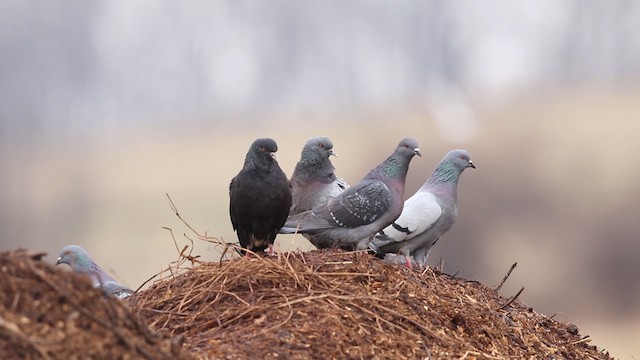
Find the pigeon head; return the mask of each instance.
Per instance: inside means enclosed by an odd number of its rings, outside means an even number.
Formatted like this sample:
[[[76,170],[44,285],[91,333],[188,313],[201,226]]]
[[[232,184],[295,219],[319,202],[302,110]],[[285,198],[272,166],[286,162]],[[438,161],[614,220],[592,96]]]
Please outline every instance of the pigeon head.
[[[408,170],[408,166],[412,158],[416,155],[421,156],[417,140],[413,138],[404,138],[397,146],[393,154],[375,169],[371,171],[378,171],[385,176],[398,179],[402,179],[403,183]]]
[[[88,254],[82,247],[75,245],[68,245],[63,248],[57,260],[56,265],[62,264],[66,264],[70,266],[74,271],[82,272],[86,272],[95,271],[95,265],[91,259]]]
[[[275,140],[269,138],[265,138],[263,139],[259,139],[253,142],[252,148],[257,150],[262,153],[269,154],[273,159],[276,155],[276,151],[278,151],[278,144],[276,144]]]
[[[476,168],[476,167],[470,158],[469,154],[464,150],[459,149],[450,151],[446,156],[444,160],[450,162],[461,172],[465,169],[469,167]]]
[[[460,175],[467,167],[476,168],[469,155],[465,150],[457,149],[458,150],[453,150],[446,154],[446,155],[438,165],[427,182],[431,184],[450,182],[457,183]]]
[[[416,139],[408,137],[401,140],[397,147],[395,152],[401,155],[410,159],[415,155],[421,156],[421,152],[420,152],[418,143]]]
[[[320,154],[327,158],[332,155],[337,156],[333,149],[333,144],[330,139],[326,137],[321,136],[319,137],[315,137],[308,140],[303,149],[303,153],[306,150],[310,150]]]
[[[273,139],[269,138],[261,138],[254,141],[251,147],[250,152],[255,152],[253,153],[260,155],[258,156],[263,156],[267,155],[272,158],[275,158],[275,153],[277,152],[278,148],[276,143]]]
[[[301,158],[304,162],[309,164],[314,163],[323,162],[331,156],[337,156],[333,149],[333,144],[329,138],[325,137],[315,137],[308,140],[304,146],[301,153]]]

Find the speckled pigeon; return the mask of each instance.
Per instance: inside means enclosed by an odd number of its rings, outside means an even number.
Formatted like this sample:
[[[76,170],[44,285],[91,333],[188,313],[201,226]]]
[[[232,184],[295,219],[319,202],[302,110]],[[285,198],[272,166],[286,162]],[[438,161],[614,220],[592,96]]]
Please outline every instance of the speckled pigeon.
[[[229,189],[230,201],[230,216],[233,228],[236,232],[241,246],[254,252],[262,251],[268,248],[272,254],[272,246],[279,229],[283,226],[288,216],[292,201],[291,188],[289,181],[275,159],[278,144],[271,138],[262,138],[254,141],[251,145],[246,155],[243,168],[231,181]]]
[[[334,198],[329,198],[328,202],[308,211],[290,217],[280,232],[285,233],[293,233],[298,232],[311,235],[313,245],[319,248],[328,248],[335,247],[347,250],[360,249],[365,249],[376,233],[394,221],[400,214],[402,210],[406,176],[411,159],[420,153],[417,141],[412,138],[405,138],[399,144],[393,153],[383,162],[378,166],[370,171],[359,183],[349,188]]]
[[[100,268],[82,247],[75,245],[68,245],[63,248],[57,260],[56,266],[63,263],[69,265],[74,272],[88,275],[96,288],[102,288],[105,292],[118,298],[123,299],[133,294],[133,291],[115,280]]]
[[[315,137],[308,140],[304,146],[301,153],[300,159],[296,165],[294,172],[290,180],[292,188],[292,204],[289,216],[295,215],[302,212],[307,211],[327,202],[330,197],[335,197],[349,187],[347,183],[341,178],[336,177],[335,173],[335,169],[329,158],[332,155],[336,156],[333,148],[333,144],[329,138],[325,137]]]
[[[407,267],[412,267],[411,256],[419,268],[424,266],[430,250],[440,237],[452,227],[457,215],[457,186],[459,178],[464,169],[469,167],[476,168],[465,150],[453,150],[448,153],[438,165],[430,177],[416,193],[405,201],[402,213],[394,222],[378,233],[368,247],[381,256],[387,255],[388,260],[394,254],[404,255]]]

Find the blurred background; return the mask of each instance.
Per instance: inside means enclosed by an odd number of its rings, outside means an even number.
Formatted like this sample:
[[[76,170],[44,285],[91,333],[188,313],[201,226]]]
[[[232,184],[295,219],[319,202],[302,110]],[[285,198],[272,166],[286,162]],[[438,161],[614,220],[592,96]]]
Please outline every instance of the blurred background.
[[[621,360],[640,357],[640,241],[640,159],[637,135],[640,128],[640,2],[630,1],[387,1],[115,1],[76,2],[11,0],[0,3],[0,251],[22,247],[49,252],[48,260],[54,262],[62,246],[73,243],[83,246],[105,270],[135,289],[178,257],[171,235],[163,226],[173,229],[180,247],[190,242],[181,234],[194,235],[174,216],[164,193],[169,193],[183,216],[197,231],[229,241],[236,241],[228,216],[228,182],[240,169],[249,144],[257,137],[273,137],[279,144],[278,160],[290,176],[306,139],[319,135],[330,136],[340,157],[333,159],[338,174],[353,184],[382,161],[405,135],[419,139],[423,156],[412,161],[407,182],[407,197],[416,191],[446,152],[456,147],[468,150],[478,167],[464,172],[459,187],[459,217],[455,226],[433,249],[429,264],[444,262],[444,270],[495,287],[514,261],[519,265],[501,292],[508,298],[524,285],[520,299],[544,314],[577,324],[582,332]],[[301,237],[278,236],[281,249],[311,249]],[[220,259],[217,249],[200,240],[193,251],[207,261]]]

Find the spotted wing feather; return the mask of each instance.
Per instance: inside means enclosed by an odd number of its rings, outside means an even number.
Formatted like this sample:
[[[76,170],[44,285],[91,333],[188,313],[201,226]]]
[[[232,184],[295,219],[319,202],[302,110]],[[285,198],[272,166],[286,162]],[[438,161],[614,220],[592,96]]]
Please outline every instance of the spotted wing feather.
[[[369,224],[373,222],[381,216],[389,209],[391,202],[391,197],[389,189],[386,184],[379,180],[362,181],[357,185],[346,190],[336,198],[331,198],[325,206],[313,211],[317,216],[323,218],[328,222],[335,225],[346,228],[352,228]]]

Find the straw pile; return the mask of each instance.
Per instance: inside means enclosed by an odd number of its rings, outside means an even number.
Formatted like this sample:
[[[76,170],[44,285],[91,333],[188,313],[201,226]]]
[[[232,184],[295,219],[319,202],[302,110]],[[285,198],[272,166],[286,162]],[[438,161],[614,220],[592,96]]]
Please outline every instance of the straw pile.
[[[570,359],[612,359],[590,344],[590,338],[579,334],[577,327],[538,314],[515,298],[505,300],[494,290],[480,284],[444,274],[437,270],[416,271],[385,263],[365,253],[322,250],[303,253],[287,253],[272,257],[237,258],[216,263],[205,263],[188,256],[194,265],[186,266],[183,261],[171,268],[172,276],[155,282],[148,290],[132,296],[130,306],[154,330],[165,330],[185,338],[185,347],[193,354],[204,359],[284,358],[289,359],[307,358],[326,359],[330,358],[501,359],[527,358]]]
[[[148,289],[121,301],[94,289],[87,278],[39,261],[44,254],[33,254],[23,250],[0,253],[0,359],[189,359],[195,357],[203,359],[326,359],[337,358],[360,359],[612,359],[607,353],[590,344],[590,337],[580,335],[577,327],[537,313],[517,299],[520,292],[509,299],[502,298],[498,292],[479,283],[448,275],[436,269],[414,270],[381,261],[366,253],[320,250],[302,253],[281,253],[276,256],[228,257],[231,245],[199,234],[182,219],[171,201],[172,208],[180,220],[202,240],[224,248],[220,262],[202,262],[185,247],[180,251],[170,228],[179,256]]]
[[[0,359],[188,359],[193,358],[183,351],[179,343],[157,333],[139,321],[126,304],[93,288],[88,278],[56,268],[40,260],[44,253],[35,254],[22,250],[0,253]]]

